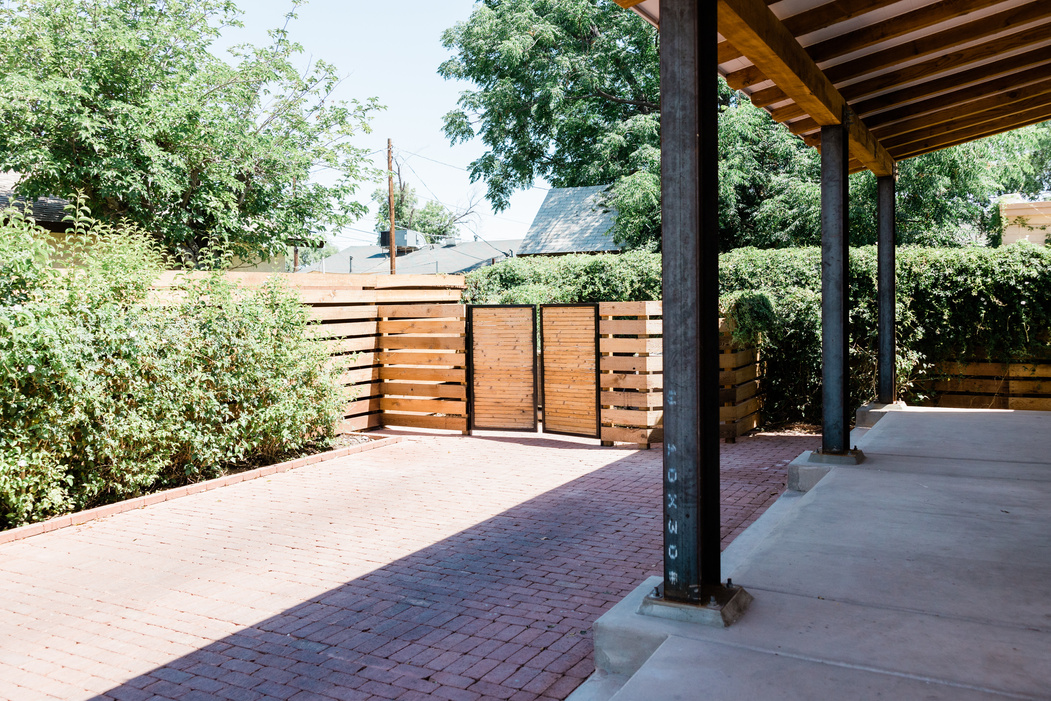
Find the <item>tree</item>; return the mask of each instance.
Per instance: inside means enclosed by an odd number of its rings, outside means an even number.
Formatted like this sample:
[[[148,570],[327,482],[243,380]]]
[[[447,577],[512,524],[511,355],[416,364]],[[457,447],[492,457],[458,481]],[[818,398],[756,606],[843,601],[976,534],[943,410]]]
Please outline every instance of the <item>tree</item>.
[[[396,161],[393,173],[395,178],[394,197],[395,205],[395,224],[397,228],[410,229],[424,234],[428,242],[432,243],[456,233],[460,224],[472,217],[474,213],[473,202],[454,212],[438,201],[431,200],[421,205],[415,189],[401,177],[401,163]],[[374,190],[372,198],[378,205],[376,228],[376,232],[388,232],[390,227],[389,186]]]
[[[242,258],[269,257],[285,251],[288,244],[318,244],[327,230],[337,229],[365,213],[365,206],[349,200],[364,172],[365,154],[350,144],[350,136],[368,129],[369,113],[378,108],[375,100],[340,102],[331,97],[340,79],[334,66],[318,61],[299,71],[295,65],[302,51],[283,28],[272,31],[270,47],[243,45],[232,50],[233,66],[209,52],[222,27],[239,24],[235,5],[227,0],[95,0],[14,0],[0,7],[0,170],[22,173],[16,192],[23,197],[83,195],[97,217],[138,223],[189,264],[199,264],[206,248],[220,248]],[[331,185],[310,178],[320,168],[335,174]]]
[[[443,45],[457,53],[438,68],[444,78],[473,82],[479,89],[462,92],[457,109],[445,115],[445,133],[454,144],[479,136],[489,150],[470,165],[472,181],[485,180],[488,198],[497,211],[505,209],[514,190],[531,186],[536,178],[546,178],[557,187],[609,184],[631,172],[631,156],[640,148],[658,146],[653,129],[620,128],[614,143],[609,133],[638,117],[655,117],[659,112],[659,63],[656,31],[637,16],[606,0],[483,0],[466,22],[460,22],[443,34]],[[600,157],[616,150],[614,159]]]

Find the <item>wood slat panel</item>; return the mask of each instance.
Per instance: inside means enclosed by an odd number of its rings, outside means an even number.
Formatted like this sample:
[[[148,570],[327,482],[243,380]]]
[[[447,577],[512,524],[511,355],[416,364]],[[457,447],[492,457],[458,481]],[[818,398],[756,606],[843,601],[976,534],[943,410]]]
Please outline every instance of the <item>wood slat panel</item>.
[[[544,430],[598,437],[597,353],[596,344],[597,321],[595,306],[587,305],[578,307],[544,306],[541,311],[543,352],[542,351],[543,373]]]
[[[377,413],[352,417],[345,419],[338,424],[336,432],[338,434],[365,430],[383,425],[381,419],[381,415]]]
[[[461,319],[465,317],[465,306],[461,304],[414,304],[394,305],[382,304],[377,307],[377,316],[386,319],[406,319],[415,318],[419,319],[448,318]]]
[[[396,413],[392,412],[383,412],[382,417],[383,425],[392,426],[467,431],[467,418],[459,416],[434,416]]]
[[[604,373],[600,377],[600,386],[604,388],[647,389],[659,389],[663,388],[663,373],[632,374],[610,373]]]
[[[646,445],[663,441],[663,428],[659,427],[640,428],[612,427],[603,426],[601,430],[601,440],[611,442],[616,442],[633,443]]]
[[[447,352],[435,352],[381,351],[374,354],[378,364],[389,365],[434,366],[457,367],[466,367],[466,355],[461,353]]]
[[[463,335],[466,331],[465,319],[424,319],[390,320],[385,319],[378,321],[376,331],[383,334],[444,334]]]
[[[466,339],[461,336],[381,336],[376,339],[378,347],[384,350],[441,350],[466,351]]]
[[[382,395],[390,397],[408,396],[432,398],[449,398],[466,400],[467,396],[466,386],[461,384],[400,382],[382,381],[379,386],[379,391]]]
[[[600,350],[604,353],[636,353],[661,354],[663,347],[663,342],[661,338],[607,338],[600,338]]]
[[[460,416],[467,416],[467,401],[448,399],[425,399],[394,397],[384,397],[378,401],[379,407],[385,412],[408,412],[429,413]]]
[[[536,385],[534,377],[535,361],[533,308],[511,307],[494,308],[476,307],[472,309],[472,367],[473,427],[493,429],[535,429]]]
[[[626,407],[641,408],[661,408],[663,404],[663,392],[647,392],[615,391],[607,390],[601,392],[600,401],[603,407],[613,407],[622,408]],[[605,416],[605,410],[602,415]]]
[[[633,301],[631,302],[599,302],[599,313],[600,317],[622,316],[649,317],[662,315],[662,301]]]
[[[403,367],[383,367],[379,376],[384,380],[394,380],[428,382],[466,382],[466,368],[428,367],[417,368]]]

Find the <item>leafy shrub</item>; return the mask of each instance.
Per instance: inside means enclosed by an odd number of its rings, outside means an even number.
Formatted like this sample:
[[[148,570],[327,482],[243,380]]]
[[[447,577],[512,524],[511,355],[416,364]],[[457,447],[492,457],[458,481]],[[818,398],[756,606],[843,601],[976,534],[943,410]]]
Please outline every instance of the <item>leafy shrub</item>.
[[[115,227],[91,220],[88,212],[77,212],[72,245],[57,250],[47,242],[47,233],[9,210],[0,229],[0,461],[0,527],[7,527],[222,474],[225,470],[279,459],[330,438],[345,399],[328,371],[325,349],[306,339],[307,315],[293,292],[274,282],[254,291],[238,290],[219,273],[185,276],[171,298],[152,301],[149,290],[165,263],[149,236],[134,227]],[[69,265],[68,271],[55,270],[54,264]]]
[[[633,251],[621,254],[580,254],[552,257],[518,257],[476,270],[468,275],[462,300],[470,304],[521,303],[538,304],[543,303],[657,300],[661,298],[661,259],[659,254]]]

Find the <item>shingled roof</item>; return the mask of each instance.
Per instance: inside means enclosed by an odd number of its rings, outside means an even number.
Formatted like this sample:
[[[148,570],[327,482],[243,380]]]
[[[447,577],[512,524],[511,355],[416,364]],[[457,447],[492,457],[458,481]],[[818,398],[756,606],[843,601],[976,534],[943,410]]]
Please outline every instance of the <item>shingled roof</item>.
[[[68,225],[62,221],[66,214],[64,207],[68,204],[67,200],[55,197],[43,197],[35,200],[32,209],[32,215],[36,222],[50,229],[66,229]],[[14,205],[24,211],[26,199],[14,196],[14,189],[22,175],[12,171],[0,172],[0,211]]]
[[[604,210],[599,200],[599,196],[606,186],[571,188],[554,188],[550,190],[535,217],[523,243],[520,255],[556,254],[617,251],[620,247],[615,244],[611,231],[615,212]]]
[[[464,273],[504,259],[512,251],[517,255],[522,239],[486,241],[481,240],[461,243],[451,246],[434,245],[425,247],[397,257],[396,270],[398,274],[451,274]],[[300,272],[312,272],[378,274],[389,274],[389,258],[386,248],[378,246],[352,246],[309,266],[302,268]],[[351,257],[353,257],[353,270],[351,270]]]

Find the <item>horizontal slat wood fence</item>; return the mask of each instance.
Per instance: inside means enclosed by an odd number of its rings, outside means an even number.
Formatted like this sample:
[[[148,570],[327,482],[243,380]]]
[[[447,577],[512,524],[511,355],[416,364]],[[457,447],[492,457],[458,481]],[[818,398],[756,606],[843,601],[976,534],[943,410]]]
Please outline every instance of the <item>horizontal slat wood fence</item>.
[[[602,440],[606,442],[631,442],[646,445],[663,440],[663,388],[662,303],[658,301],[642,302],[600,303],[600,344]],[[759,425],[760,406],[758,353],[756,349],[737,346],[731,336],[732,328],[727,320],[720,318],[720,436],[730,441]]]
[[[339,381],[357,393],[348,405],[339,432],[357,431],[385,425],[468,431],[467,308],[458,302],[465,284],[463,276],[245,273],[230,272],[227,277],[244,288],[258,287],[276,276],[298,291],[316,323],[310,334],[323,343],[335,362],[343,365]],[[657,301],[599,303],[600,436],[603,443],[626,442],[646,445],[663,440],[663,382],[662,303]],[[758,355],[755,349],[734,346],[726,320],[720,320],[720,401],[721,437],[731,440],[758,425],[760,408]],[[1017,396],[991,392],[995,404],[1015,408],[1051,408],[1051,365],[1011,365],[1000,377],[1007,385],[1019,387]],[[154,295],[162,301],[173,293],[179,273],[165,273],[154,286]],[[972,379],[988,382],[997,378],[976,373],[977,364],[967,364]],[[529,381],[524,381],[521,401],[536,403]],[[476,351],[475,372],[493,359]]]
[[[1020,362],[1006,363],[984,362],[944,362],[936,364],[932,379],[920,383],[920,388],[932,397],[926,403],[933,406],[951,408],[981,408],[1027,410],[1051,410],[1051,360],[1025,360]]]
[[[465,283],[462,275],[401,275],[241,273],[229,272],[227,278],[245,288],[260,287],[272,278],[279,278],[297,291],[317,325],[311,327],[311,334],[323,343],[335,362],[343,365],[340,382],[357,393],[347,406],[339,432],[358,431],[383,425],[453,429],[466,432],[466,330],[465,307],[458,303]],[[163,298],[185,273],[165,273],[153,288]]]

